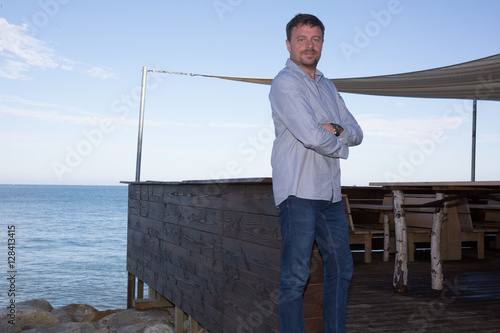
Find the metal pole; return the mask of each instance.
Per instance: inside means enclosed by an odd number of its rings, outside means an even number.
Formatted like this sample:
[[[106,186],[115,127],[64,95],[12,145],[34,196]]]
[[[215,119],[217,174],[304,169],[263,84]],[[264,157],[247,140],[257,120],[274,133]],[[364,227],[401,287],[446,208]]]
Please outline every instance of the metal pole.
[[[142,149],[143,128],[144,122],[144,112],[145,100],[146,86],[147,72],[147,68],[148,67],[144,66],[142,76],[142,87],[141,92],[140,111],[139,121],[138,138],[137,155],[136,172],[136,176],[135,181],[140,182],[141,161]]]
[[[476,155],[476,131],[477,111],[477,100],[473,100],[473,104],[472,135],[472,144],[471,173],[471,181],[475,181],[475,175]]]

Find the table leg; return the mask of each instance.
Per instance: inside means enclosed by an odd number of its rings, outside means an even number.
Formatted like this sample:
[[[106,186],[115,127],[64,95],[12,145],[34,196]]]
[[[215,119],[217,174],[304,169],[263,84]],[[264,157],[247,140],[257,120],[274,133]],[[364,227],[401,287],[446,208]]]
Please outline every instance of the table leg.
[[[433,218],[431,238],[431,267],[432,289],[435,290],[443,290],[443,274],[442,270],[441,249],[441,235],[444,212],[443,214],[444,206],[436,207]],[[441,200],[445,197],[443,193],[436,193],[436,200]]]
[[[384,234],[384,246],[383,259],[384,263],[389,261],[390,247],[390,236],[389,221],[389,217],[387,213],[388,212],[383,212],[383,216]]]
[[[407,267],[408,260],[407,251],[408,247],[407,238],[407,231],[405,215],[403,206],[404,200],[404,193],[400,190],[393,190],[394,210],[395,234],[396,243],[395,266],[393,281],[394,290],[398,293],[405,293],[407,289],[408,272]]]

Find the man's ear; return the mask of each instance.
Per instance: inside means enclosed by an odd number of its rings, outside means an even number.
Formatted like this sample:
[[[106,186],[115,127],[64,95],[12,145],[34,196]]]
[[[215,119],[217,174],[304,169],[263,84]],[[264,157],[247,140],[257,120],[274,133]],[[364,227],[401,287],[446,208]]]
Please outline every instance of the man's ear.
[[[291,52],[290,42],[287,38],[286,43],[286,45],[289,52]]]

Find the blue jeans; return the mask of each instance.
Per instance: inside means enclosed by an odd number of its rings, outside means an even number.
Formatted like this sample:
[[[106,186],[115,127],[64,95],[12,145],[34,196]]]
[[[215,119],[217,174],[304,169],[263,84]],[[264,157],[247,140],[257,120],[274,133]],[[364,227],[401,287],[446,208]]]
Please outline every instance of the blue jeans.
[[[279,294],[280,333],[304,333],[303,295],[310,273],[310,263],[313,245],[316,241],[324,262],[323,303],[323,313],[325,333],[345,332],[347,293],[353,271],[353,263],[349,243],[349,238],[346,218],[342,202],[332,203],[328,201],[303,199],[291,196],[279,205],[283,247],[281,261],[281,276]]]

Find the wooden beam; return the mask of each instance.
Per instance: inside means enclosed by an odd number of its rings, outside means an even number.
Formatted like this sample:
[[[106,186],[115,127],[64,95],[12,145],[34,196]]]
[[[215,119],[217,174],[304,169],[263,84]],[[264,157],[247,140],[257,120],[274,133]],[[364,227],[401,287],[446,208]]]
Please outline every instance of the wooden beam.
[[[180,308],[176,307],[175,308],[175,315],[174,313],[175,321],[175,333],[184,333],[184,313]]]
[[[152,308],[169,307],[173,307],[173,304],[167,300],[155,299],[147,298],[149,299],[134,299],[133,301],[133,305],[135,309],[147,309]]]
[[[133,300],[135,296],[135,277],[133,274],[129,273],[128,274],[127,293],[127,309],[129,309],[133,307]]]
[[[143,299],[144,297],[144,282],[142,280],[138,279],[137,284],[137,299]]]
[[[193,318],[190,316],[188,317],[189,329],[189,333],[198,333],[199,327],[198,322]]]

